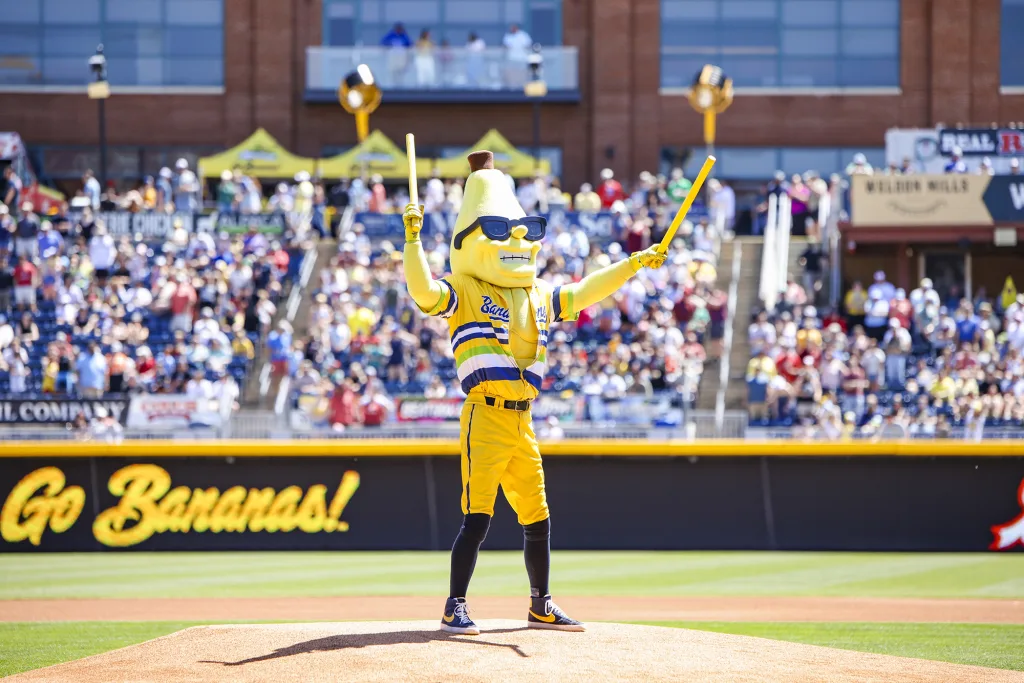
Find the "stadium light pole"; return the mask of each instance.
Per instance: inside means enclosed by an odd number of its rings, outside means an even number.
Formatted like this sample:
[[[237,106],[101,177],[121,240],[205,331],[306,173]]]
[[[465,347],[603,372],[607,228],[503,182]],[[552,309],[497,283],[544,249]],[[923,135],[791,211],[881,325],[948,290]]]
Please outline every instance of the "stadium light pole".
[[[99,44],[96,49],[96,53],[90,57],[88,63],[94,79],[88,86],[88,95],[90,99],[94,99],[98,101],[99,149],[100,156],[99,173],[100,186],[105,190],[107,179],[107,145],[106,134],[105,101],[110,95],[110,88],[107,80],[106,63],[103,44]]]
[[[534,166],[535,172],[540,166],[540,148],[541,104],[542,100],[547,94],[547,86],[542,76],[543,59],[540,43],[535,43],[528,57],[528,64],[530,71],[530,79],[524,87],[524,95],[533,100],[533,144]]]

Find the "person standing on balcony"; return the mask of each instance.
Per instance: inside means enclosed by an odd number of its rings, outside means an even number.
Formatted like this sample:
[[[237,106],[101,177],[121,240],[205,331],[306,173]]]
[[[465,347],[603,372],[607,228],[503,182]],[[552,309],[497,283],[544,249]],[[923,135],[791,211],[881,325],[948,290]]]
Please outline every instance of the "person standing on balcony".
[[[513,23],[503,38],[503,44],[506,50],[506,57],[507,63],[505,71],[505,85],[510,88],[519,88],[524,86],[526,81],[529,54],[533,45],[533,41],[529,34],[522,30],[517,24]]]
[[[427,88],[435,86],[436,81],[436,65],[434,52],[435,48],[429,29],[423,29],[415,45],[415,55],[414,62],[418,86]]]
[[[408,49],[413,45],[402,23],[396,23],[392,29],[381,39],[381,45],[389,49],[387,61],[394,84],[401,84],[408,62]]]
[[[471,87],[476,87],[481,85],[485,71],[485,61],[484,54],[486,47],[486,42],[474,32],[470,32],[468,36],[466,47],[466,70],[467,84]]]

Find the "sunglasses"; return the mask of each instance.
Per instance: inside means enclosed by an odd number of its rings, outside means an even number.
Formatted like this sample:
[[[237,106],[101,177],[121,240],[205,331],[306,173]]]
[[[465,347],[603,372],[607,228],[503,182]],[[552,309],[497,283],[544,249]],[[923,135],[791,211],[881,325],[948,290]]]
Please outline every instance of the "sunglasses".
[[[511,219],[495,216],[481,216],[470,225],[455,236],[453,243],[454,249],[460,249],[465,238],[479,227],[484,235],[492,240],[501,241],[509,239],[513,226],[524,226],[528,229],[524,239],[528,241],[539,241],[546,235],[546,218],[535,216],[528,216],[521,219]]]

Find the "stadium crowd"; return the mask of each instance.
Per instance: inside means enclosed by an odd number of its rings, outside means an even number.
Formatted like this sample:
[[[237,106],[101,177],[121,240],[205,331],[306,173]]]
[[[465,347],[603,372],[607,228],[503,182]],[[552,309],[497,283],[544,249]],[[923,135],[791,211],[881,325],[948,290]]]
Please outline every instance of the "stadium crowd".
[[[298,402],[316,420],[340,429],[352,424],[379,425],[394,409],[394,398],[405,393],[437,398],[461,396],[444,320],[427,318],[416,310],[403,285],[401,251],[390,241],[373,242],[358,222],[339,239],[338,253],[321,273],[310,316],[308,332],[299,339],[286,324],[270,334],[268,343],[277,378],[290,377]],[[683,226],[668,267],[643,273],[604,304],[585,311],[575,325],[560,324],[548,344],[549,372],[543,390],[604,399],[588,402],[590,419],[600,419],[602,402],[630,396],[671,395],[678,405],[693,403],[708,355],[716,358],[726,316],[726,295],[717,286],[718,230],[706,214]],[[598,188],[585,183],[574,197],[563,191],[556,179],[537,177],[511,182],[526,214],[547,213],[555,208],[593,213],[604,211],[614,216],[615,226],[611,239],[598,244],[578,225],[550,224],[538,261],[539,276],[554,284],[576,280],[594,269],[619,260],[660,238],[690,186],[679,171],[669,178],[643,173],[631,189],[623,188],[610,169],[603,170]],[[347,203],[359,211],[399,212],[408,199],[401,188],[390,194],[379,177],[365,184],[358,178],[347,186]],[[432,178],[425,185],[423,197],[427,212],[457,212],[461,202],[461,181]],[[447,270],[448,236],[437,233],[424,244],[435,277]]]
[[[17,202],[17,192],[4,195],[13,205],[0,204],[0,395],[19,398],[54,396],[96,398],[110,394],[165,393],[238,401],[241,386],[274,317],[277,303],[295,270],[295,260],[302,252],[291,233],[269,236],[251,228],[244,234],[189,232],[177,217],[170,232],[161,239],[149,240],[140,235],[111,235],[101,217],[104,211],[161,211],[171,215],[201,207],[199,181],[182,158],[173,173],[169,168],[121,196],[110,186],[105,192],[91,171],[84,175],[81,190],[64,208],[40,217],[31,202]],[[242,176],[240,187],[253,181]]]

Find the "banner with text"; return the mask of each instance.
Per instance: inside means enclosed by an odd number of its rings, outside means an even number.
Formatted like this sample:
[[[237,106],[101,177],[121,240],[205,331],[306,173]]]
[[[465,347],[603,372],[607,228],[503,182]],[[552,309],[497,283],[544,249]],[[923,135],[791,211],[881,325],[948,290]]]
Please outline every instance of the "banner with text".
[[[72,422],[82,413],[89,421],[95,417],[97,408],[102,408],[111,416],[124,423],[129,403],[127,399],[75,399],[52,398],[33,400],[0,400],[0,424],[45,425],[62,425]]]
[[[128,408],[126,427],[134,429],[159,430],[173,430],[199,427],[204,428],[216,428],[222,426],[230,417],[232,407],[231,402],[200,398],[191,398],[185,395],[154,394],[150,395],[138,395],[133,397]]]
[[[851,177],[851,226],[856,227],[970,226],[990,226],[994,224],[1024,222],[1024,176],[948,175],[871,176],[857,175]]]
[[[282,213],[243,214],[232,212],[193,213],[189,212],[165,213],[135,213],[127,211],[115,211],[94,213],[96,221],[105,225],[110,235],[114,237],[128,236],[139,237],[144,241],[167,240],[178,222],[187,233],[197,232],[239,234],[246,232],[252,227],[265,234],[278,235],[283,233],[287,225],[287,217]],[[74,224],[82,218],[82,211],[70,211],[67,217]]]

